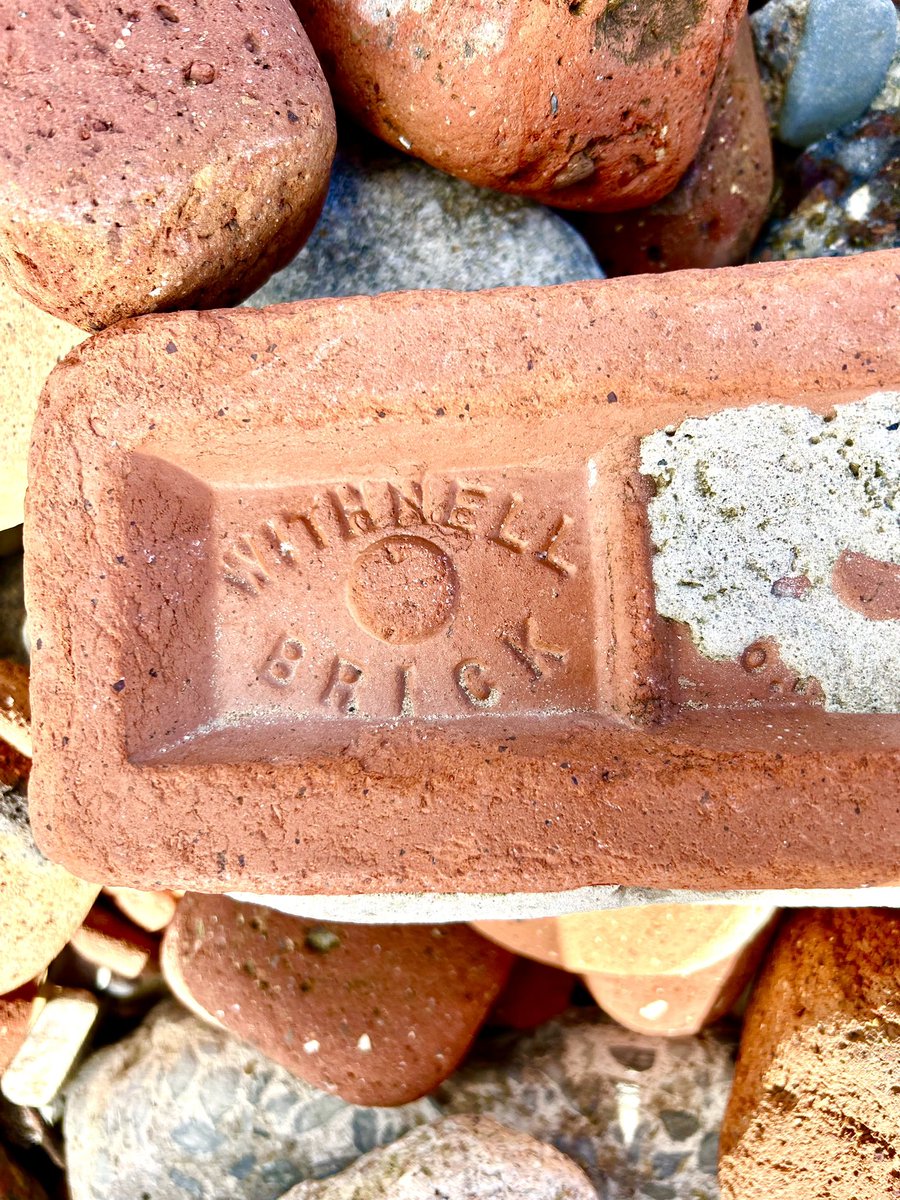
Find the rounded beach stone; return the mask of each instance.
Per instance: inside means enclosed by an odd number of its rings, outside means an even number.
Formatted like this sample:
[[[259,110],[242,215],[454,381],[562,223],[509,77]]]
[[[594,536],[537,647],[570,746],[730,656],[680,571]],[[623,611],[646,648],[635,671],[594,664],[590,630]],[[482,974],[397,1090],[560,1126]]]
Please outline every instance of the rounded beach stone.
[[[706,967],[730,957],[760,932],[776,911],[769,903],[746,905],[704,904],[654,904],[524,921],[479,921],[472,926],[485,936],[512,951],[573,972],[597,972],[617,976],[650,975],[676,975]]]
[[[44,857],[34,844],[27,813],[27,803],[20,791],[0,784],[0,994],[11,991],[37,976],[63,948],[72,934],[81,924],[99,890],[98,885],[78,879]]]
[[[169,975],[177,975],[172,990],[187,989],[202,1009],[301,1078],[355,1103],[391,1105],[406,1103],[432,1090],[461,1060],[505,984],[513,957],[465,926],[380,926],[322,925],[230,899],[189,893],[181,902],[175,919],[167,931],[164,961]]]
[[[342,141],[334,163],[328,196],[320,219],[303,250],[246,302],[253,307],[310,298],[438,288],[466,291],[502,286],[547,285],[602,277],[602,273],[584,240],[567,222],[549,210],[525,199],[477,188],[395,152],[373,139],[358,136]]]
[[[574,1012],[527,1035],[495,1034],[481,1037],[467,1063],[441,1086],[436,1097],[446,1114],[480,1113],[551,1144],[580,1164],[604,1200],[683,1200],[688,1197],[714,1196],[718,1133],[732,1078],[733,1045],[727,1033],[707,1031],[695,1038],[663,1040],[644,1037],[615,1026],[600,1015]]]
[[[759,965],[770,939],[775,916],[754,935],[709,965],[670,974],[639,974],[617,975],[598,973],[585,973],[584,981],[598,1004],[619,1023],[634,1031],[660,1036],[679,1037],[692,1034],[725,1016],[741,997]]]
[[[742,0],[653,0],[640,4],[593,0],[536,6],[527,0],[492,0],[476,5],[459,5],[446,0],[296,0],[296,7],[339,100],[361,123],[393,145],[471,183],[526,194],[561,207],[608,211],[652,203],[673,188],[697,152],[711,110],[718,74],[731,51],[737,24],[745,6]]]
[[[608,274],[619,275],[689,268],[712,268],[743,262],[752,247],[768,211],[773,187],[773,163],[767,116],[764,108],[749,25],[745,20],[739,33],[735,54],[727,70],[699,152],[676,188],[652,207],[616,214],[586,214],[577,224]]]
[[[777,137],[790,146],[803,147],[861,116],[883,86],[897,42],[898,16],[892,0],[855,0],[851,5],[844,0],[772,0],[751,18],[763,75],[764,87],[772,125]]]
[[[32,758],[32,745],[30,727],[29,675],[28,668],[22,664],[9,659],[0,659],[0,741],[4,742],[25,758]]]
[[[900,1009],[900,916],[891,911],[872,909],[818,910],[795,914],[781,931],[747,1010],[733,1091],[723,1126],[720,1178],[723,1200],[760,1200],[776,1195],[782,1200],[808,1200],[813,1197],[841,1200],[891,1195],[898,1188],[896,1161],[900,1145],[900,1089],[897,1072]]]
[[[175,915],[178,900],[171,891],[144,891],[128,888],[108,887],[104,890],[128,919],[144,930],[154,933],[163,931]]]
[[[73,932],[69,945],[85,962],[98,969],[105,969],[114,975],[131,980],[137,979],[149,964],[156,960],[158,953],[158,939],[126,918],[112,906],[108,906],[100,899],[93,906],[79,929]]]
[[[0,269],[23,295],[52,314],[88,329],[99,329],[132,314],[176,308],[202,308],[239,301],[292,256],[307,237],[324,199],[335,138],[334,113],[321,70],[288,0],[135,0],[124,9],[95,0],[78,0],[77,4],[10,9],[6,25],[6,86],[0,94],[0,115],[6,134],[0,165]]]
[[[150,1197],[154,1200],[274,1200],[299,1181],[335,1174],[375,1147],[390,1143],[416,1125],[435,1119],[439,1112],[430,1100],[387,1111],[352,1106],[311,1087],[229,1034],[210,1028],[169,1001],[156,1009],[133,1035],[91,1056],[68,1091],[64,1125],[69,1186],[73,1200],[109,1200],[110,1196]]]
[[[302,1183],[288,1193],[282,1200],[434,1200],[438,1196],[443,1200],[597,1200],[597,1193],[582,1171],[560,1151],[529,1136],[508,1129],[489,1117],[462,1116],[448,1118],[415,1130],[387,1148],[373,1151],[341,1174],[327,1181]]]
[[[0,531],[23,523],[27,462],[32,425],[42,387],[52,367],[85,337],[84,332],[72,325],[52,317],[22,297],[0,276]]]

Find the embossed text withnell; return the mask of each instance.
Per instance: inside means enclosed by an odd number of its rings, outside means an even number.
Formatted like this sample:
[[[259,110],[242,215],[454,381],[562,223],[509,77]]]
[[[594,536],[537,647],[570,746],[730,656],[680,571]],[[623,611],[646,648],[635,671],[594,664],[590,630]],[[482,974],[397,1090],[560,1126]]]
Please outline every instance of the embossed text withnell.
[[[585,635],[587,523],[577,486],[550,487],[535,472],[510,481],[506,472],[486,471],[472,475],[427,476],[403,480],[358,479],[321,483],[296,490],[245,528],[230,531],[221,560],[222,577],[232,594],[258,603],[261,622],[269,605],[266,599],[288,587],[298,603],[286,622],[272,629],[253,666],[256,679],[284,700],[295,695],[303,709],[332,717],[395,719],[584,707],[584,675],[590,671],[590,637]]]

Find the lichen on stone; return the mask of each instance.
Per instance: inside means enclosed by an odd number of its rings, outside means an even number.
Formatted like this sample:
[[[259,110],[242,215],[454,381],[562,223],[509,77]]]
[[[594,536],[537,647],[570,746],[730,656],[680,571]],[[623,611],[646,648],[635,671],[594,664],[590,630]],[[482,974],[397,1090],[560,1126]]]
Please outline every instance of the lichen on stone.
[[[900,713],[900,619],[874,619],[846,603],[834,592],[833,577],[839,558],[849,553],[900,567],[900,392],[884,392],[841,406],[825,417],[799,406],[763,405],[685,420],[677,429],[657,431],[642,441],[640,470],[655,480],[657,492],[648,509],[654,551],[653,570],[657,610],[662,616],[687,624],[700,653],[714,660],[736,659],[747,646],[767,637],[776,641],[783,661],[801,677],[818,679],[829,711]],[[801,596],[789,595],[776,583],[803,576],[810,582]]]

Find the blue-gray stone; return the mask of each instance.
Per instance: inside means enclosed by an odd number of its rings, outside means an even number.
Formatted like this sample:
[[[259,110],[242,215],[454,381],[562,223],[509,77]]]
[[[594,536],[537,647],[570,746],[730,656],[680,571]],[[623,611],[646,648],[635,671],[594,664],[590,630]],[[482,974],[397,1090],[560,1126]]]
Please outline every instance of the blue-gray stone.
[[[321,217],[304,249],[245,303],[253,307],[303,299],[426,289],[476,290],[503,286],[556,284],[603,277],[601,269],[578,232],[552,210],[528,200],[472,186],[362,136],[342,145],[335,159],[329,192]]]
[[[417,1125],[439,1117],[439,1111],[429,1099],[394,1109],[361,1109],[311,1087],[226,1032],[208,1026],[168,1001],[156,1009],[133,1035],[94,1054],[81,1069],[67,1093],[64,1126],[69,1192],[74,1200],[276,1200],[299,1181],[322,1178],[343,1170],[360,1156],[359,1130],[365,1127],[365,1148],[389,1144]]]
[[[791,146],[804,147],[861,116],[882,87],[896,47],[898,32],[898,15],[892,0],[810,0],[794,64],[787,81],[778,124],[778,137]]]

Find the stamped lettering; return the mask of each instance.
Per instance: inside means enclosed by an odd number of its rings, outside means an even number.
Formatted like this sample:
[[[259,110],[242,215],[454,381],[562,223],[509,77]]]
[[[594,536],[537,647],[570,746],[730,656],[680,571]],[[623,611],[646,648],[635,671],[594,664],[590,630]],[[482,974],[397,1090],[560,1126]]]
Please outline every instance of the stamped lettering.
[[[261,673],[261,677],[267,682],[276,687],[283,688],[293,683],[301,660],[305,652],[304,646],[298,639],[288,636],[281,638],[269,657]]]
[[[594,620],[589,487],[586,468],[547,472],[534,468],[405,473],[316,480],[284,489],[260,489],[247,496],[223,488],[216,511],[222,538],[222,588],[216,621],[229,654],[222,658],[216,693],[231,710],[253,720],[282,721],[292,736],[302,736],[303,721],[423,722],[593,710],[597,702],[597,639]]]
[[[487,668],[476,660],[465,660],[456,667],[455,675],[458,686],[468,702],[475,708],[488,709],[496,707],[501,698],[501,691],[489,682]]]

